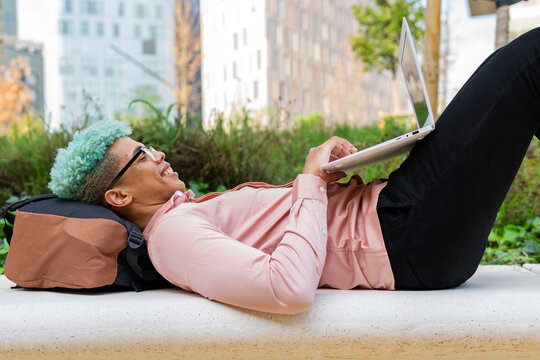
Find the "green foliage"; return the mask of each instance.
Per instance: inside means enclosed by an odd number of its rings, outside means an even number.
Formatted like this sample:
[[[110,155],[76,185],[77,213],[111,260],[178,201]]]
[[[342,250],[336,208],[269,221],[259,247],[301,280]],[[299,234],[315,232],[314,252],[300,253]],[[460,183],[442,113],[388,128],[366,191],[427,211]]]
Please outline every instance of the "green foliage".
[[[412,34],[415,39],[421,38],[424,33],[423,25],[424,15],[424,9],[421,5],[421,0],[375,0],[373,5],[368,5],[360,4],[353,6],[353,12],[359,24],[357,35],[350,38],[350,43],[353,52],[357,58],[362,59],[365,65],[365,69],[368,70],[374,67],[380,70],[390,70],[395,76],[396,68],[398,61],[398,53],[403,16],[407,19]]]
[[[535,218],[540,212],[540,166],[538,166],[540,159],[540,141],[533,139],[514,181],[505,199],[503,207],[496,221],[495,226],[500,228],[509,223],[518,224],[524,224],[528,219]]]
[[[194,192],[195,196],[198,197],[202,196],[212,191],[209,188],[209,184],[205,182],[200,178],[198,179],[189,181],[188,186],[189,184],[189,189]],[[214,192],[223,192],[227,190],[225,186],[221,185],[220,184]]]
[[[50,133],[42,119],[28,115],[23,122],[12,127],[7,135],[0,136],[0,204],[2,204],[13,194],[17,195],[51,193],[47,186],[50,179],[49,172],[54,160],[58,148],[65,147],[72,137],[72,131],[62,128]]]
[[[2,275],[4,271],[4,266],[8,251],[9,251],[9,246],[6,240],[2,236],[2,234],[0,234],[0,275]]]
[[[0,275],[2,275],[4,271],[4,266],[7,255],[9,248],[4,232],[4,228],[7,226],[11,226],[12,228],[12,224],[6,223],[8,222],[4,219],[0,219]]]
[[[540,217],[536,217],[527,220],[525,223],[518,225],[510,224],[500,227],[495,227],[491,232],[489,236],[488,243],[483,259],[483,264],[517,264],[521,265],[525,263],[540,263]]]

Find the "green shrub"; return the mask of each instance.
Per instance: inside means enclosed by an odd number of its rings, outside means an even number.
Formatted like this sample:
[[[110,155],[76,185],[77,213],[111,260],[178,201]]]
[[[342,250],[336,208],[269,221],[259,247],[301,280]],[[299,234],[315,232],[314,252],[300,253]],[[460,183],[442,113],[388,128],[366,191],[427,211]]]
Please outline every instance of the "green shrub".
[[[9,246],[6,239],[4,234],[3,231],[5,224],[5,220],[1,219],[0,220],[0,275],[3,274],[4,270],[4,266],[7,255],[9,248]]]
[[[540,158],[540,141],[533,139],[514,181],[504,201],[504,212],[498,217],[495,225],[500,227],[510,223],[519,224],[525,224],[528,219],[535,218],[540,212],[540,168],[539,164]]]
[[[509,224],[499,227],[494,227],[489,236],[488,244],[483,259],[483,264],[514,264],[535,263],[540,263],[540,217],[536,217],[528,220],[523,224],[517,225],[513,224]]]
[[[49,172],[54,160],[58,148],[66,146],[72,137],[71,132],[63,128],[49,133],[42,119],[27,114],[22,122],[12,127],[7,135],[0,136],[0,204],[3,204],[10,196],[31,195],[51,192],[47,187],[49,180]]]

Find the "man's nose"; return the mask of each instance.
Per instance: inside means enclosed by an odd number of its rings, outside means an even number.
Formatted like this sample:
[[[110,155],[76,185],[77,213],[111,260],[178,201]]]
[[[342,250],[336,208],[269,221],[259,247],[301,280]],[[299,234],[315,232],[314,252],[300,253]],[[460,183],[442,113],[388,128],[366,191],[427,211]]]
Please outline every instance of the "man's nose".
[[[158,163],[162,162],[165,158],[166,157],[164,152],[156,150],[154,150],[154,155],[156,158],[156,162]]]

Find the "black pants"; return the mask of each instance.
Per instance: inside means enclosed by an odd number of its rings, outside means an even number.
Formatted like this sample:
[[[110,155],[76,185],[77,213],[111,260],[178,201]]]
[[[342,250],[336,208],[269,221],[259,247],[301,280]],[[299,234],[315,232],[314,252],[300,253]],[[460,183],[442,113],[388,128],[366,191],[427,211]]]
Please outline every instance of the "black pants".
[[[534,135],[540,139],[540,27],[523,35],[490,56],[470,78],[441,115],[433,132],[415,146],[402,166],[391,174],[379,198],[377,209],[387,250],[396,282],[396,289],[442,289],[456,286],[464,282],[474,274],[483,255],[487,239],[499,209],[514,179]]]

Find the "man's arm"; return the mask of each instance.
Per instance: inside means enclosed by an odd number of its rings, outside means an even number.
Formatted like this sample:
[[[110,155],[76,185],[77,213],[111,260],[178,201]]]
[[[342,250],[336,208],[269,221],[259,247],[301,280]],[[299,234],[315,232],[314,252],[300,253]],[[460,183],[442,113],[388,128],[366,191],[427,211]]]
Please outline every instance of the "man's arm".
[[[297,177],[293,185],[293,202],[284,236],[272,254],[268,254],[239,242],[225,234],[205,219],[195,215],[181,216],[165,216],[156,227],[149,245],[150,256],[155,267],[165,278],[180,287],[200,294],[210,299],[242,307],[261,311],[292,314],[302,312],[311,306],[322,272],[325,261],[327,236],[326,211],[327,204],[326,183],[319,177],[309,174],[302,174]]]

